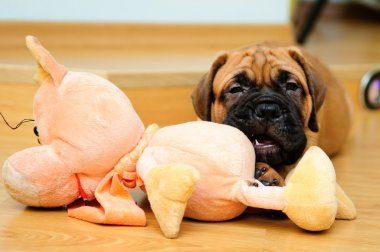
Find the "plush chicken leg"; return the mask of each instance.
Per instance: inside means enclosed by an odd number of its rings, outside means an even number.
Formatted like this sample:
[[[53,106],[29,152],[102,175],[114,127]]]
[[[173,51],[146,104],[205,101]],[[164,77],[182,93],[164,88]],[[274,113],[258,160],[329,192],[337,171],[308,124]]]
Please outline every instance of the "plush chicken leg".
[[[325,230],[331,227],[335,219],[337,210],[336,185],[336,181],[334,168],[328,156],[318,147],[313,146],[309,148],[290,175],[288,175],[285,189],[286,205],[283,211],[296,224],[302,228],[311,231],[316,231]]]
[[[180,227],[185,211],[187,204],[187,202],[191,195],[194,187],[199,179],[199,172],[194,167],[184,164],[169,164],[153,167],[149,172],[145,182],[145,186],[150,204],[162,231],[167,238],[176,238],[179,233]]]

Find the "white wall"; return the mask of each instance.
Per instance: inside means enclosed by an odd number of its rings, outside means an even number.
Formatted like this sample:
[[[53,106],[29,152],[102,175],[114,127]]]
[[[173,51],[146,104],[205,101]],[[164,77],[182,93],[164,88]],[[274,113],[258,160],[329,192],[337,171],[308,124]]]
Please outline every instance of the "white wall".
[[[57,21],[80,22],[138,22],[149,23],[153,22],[166,23],[274,23],[287,23],[289,19],[289,0],[185,0],[106,0],[102,1],[98,0],[0,0],[0,20],[21,21]]]

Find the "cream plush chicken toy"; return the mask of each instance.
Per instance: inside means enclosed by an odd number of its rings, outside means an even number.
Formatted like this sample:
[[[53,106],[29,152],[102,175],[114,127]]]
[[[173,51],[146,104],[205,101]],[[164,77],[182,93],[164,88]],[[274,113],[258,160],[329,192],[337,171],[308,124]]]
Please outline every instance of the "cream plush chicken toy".
[[[177,238],[183,217],[212,221],[227,220],[240,215],[248,206],[267,209],[281,210],[297,225],[305,230],[318,231],[330,228],[336,218],[353,219],[356,213],[352,202],[336,183],[334,168],[329,158],[317,147],[310,148],[287,179],[285,187],[266,187],[254,180],[255,154],[251,143],[242,132],[230,126],[200,121],[159,128],[153,125],[146,129],[125,94],[109,81],[90,73],[71,72],[57,62],[35,37],[27,36],[26,43],[38,63],[37,77],[40,87],[35,96],[33,114],[41,145],[22,150],[12,155],[3,163],[2,174],[5,187],[13,198],[27,206],[44,207],[68,206],[68,215],[79,219],[102,224],[133,225],[146,226],[145,212],[136,204],[127,189],[137,185],[144,188],[153,211],[165,236],[169,238]],[[85,199],[87,203],[78,203],[78,199]]]

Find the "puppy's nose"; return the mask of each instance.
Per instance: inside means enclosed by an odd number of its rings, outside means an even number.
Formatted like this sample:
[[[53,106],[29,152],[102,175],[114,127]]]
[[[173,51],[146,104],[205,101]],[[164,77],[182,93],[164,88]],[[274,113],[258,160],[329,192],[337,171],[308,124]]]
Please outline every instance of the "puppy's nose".
[[[263,120],[272,122],[277,120],[277,119],[281,118],[282,114],[281,115],[281,110],[278,104],[274,103],[261,103],[257,105],[254,110],[253,116],[259,120],[263,121]]]

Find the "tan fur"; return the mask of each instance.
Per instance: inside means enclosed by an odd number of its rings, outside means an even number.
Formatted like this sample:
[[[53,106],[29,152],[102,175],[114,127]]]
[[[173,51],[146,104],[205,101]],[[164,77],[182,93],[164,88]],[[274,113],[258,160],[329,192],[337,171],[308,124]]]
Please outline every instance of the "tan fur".
[[[279,174],[277,172],[274,168],[265,163],[261,162],[256,162],[255,167],[256,171],[258,169],[263,169],[264,166],[266,170],[261,176],[257,178],[260,181],[268,181],[277,180],[277,183],[273,184],[276,186],[285,186],[285,181],[283,177]]]

